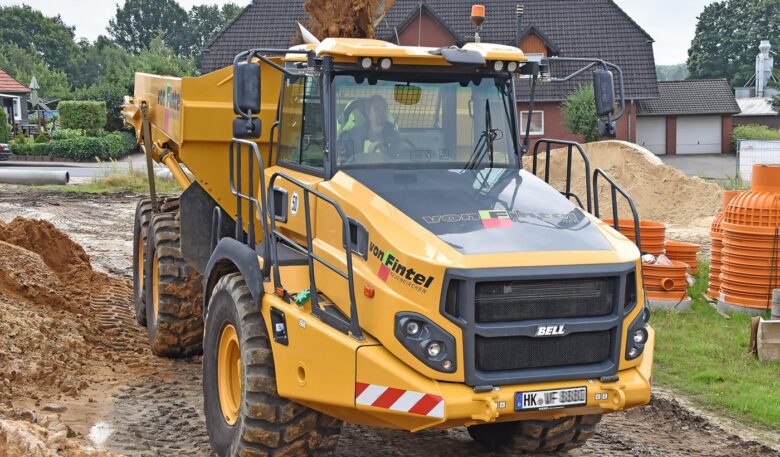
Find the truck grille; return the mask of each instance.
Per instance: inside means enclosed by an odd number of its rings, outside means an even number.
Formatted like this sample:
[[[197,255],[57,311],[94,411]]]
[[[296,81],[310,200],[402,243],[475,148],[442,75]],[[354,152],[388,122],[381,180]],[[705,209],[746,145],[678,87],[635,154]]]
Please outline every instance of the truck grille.
[[[537,338],[520,336],[514,337],[484,338],[486,337],[476,336],[476,349],[475,360],[477,369],[483,371],[534,369],[561,366],[583,365],[599,363],[608,359],[612,348],[610,331],[577,333],[557,338]]]
[[[576,279],[542,280],[526,280],[477,283],[475,294],[476,321],[482,323],[555,318],[565,318],[603,316],[610,314],[614,305],[615,291],[615,278],[574,278]]]

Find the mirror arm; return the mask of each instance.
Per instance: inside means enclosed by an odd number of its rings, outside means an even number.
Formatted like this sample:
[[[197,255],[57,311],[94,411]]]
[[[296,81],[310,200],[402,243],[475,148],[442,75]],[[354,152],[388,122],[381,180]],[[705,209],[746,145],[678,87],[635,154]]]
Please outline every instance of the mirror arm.
[[[608,116],[608,121],[617,121],[624,115],[625,107],[625,89],[622,69],[615,64],[600,59],[565,57],[551,57],[546,60],[551,63],[556,61],[565,62],[572,62],[589,63],[586,66],[574,72],[563,78],[550,78],[550,82],[566,82],[578,76],[584,72],[596,66],[602,66],[605,70],[614,69],[618,74],[620,98],[620,109],[615,117]]]
[[[535,98],[536,83],[539,75],[535,74],[532,77],[530,94],[529,101],[528,117],[526,121],[526,125],[524,138],[520,150],[520,165],[522,168],[522,160],[524,155],[529,151],[530,145],[530,131],[532,120]]]

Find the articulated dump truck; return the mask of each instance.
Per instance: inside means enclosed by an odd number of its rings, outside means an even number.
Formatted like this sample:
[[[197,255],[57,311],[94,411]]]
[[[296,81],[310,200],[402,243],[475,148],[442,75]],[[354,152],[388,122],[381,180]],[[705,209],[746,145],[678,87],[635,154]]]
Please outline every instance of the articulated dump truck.
[[[601,415],[649,403],[654,339],[644,298],[639,247],[598,219],[598,187],[611,189],[612,207],[634,203],[602,170],[589,170],[585,154],[576,143],[541,139],[532,152],[520,133],[515,86],[567,79],[551,75],[554,60],[530,61],[518,48],[476,42],[457,48],[406,47],[370,39],[331,38],[286,50],[254,49],[238,55],[233,66],[192,79],[136,74],[135,94],[125,102],[124,118],[134,126],[152,174],[154,161],[167,167],[184,190],[179,197],[157,195],[154,188],[138,205],[135,224],[134,263],[137,319],[147,326],[153,353],[164,356],[189,356],[202,352],[204,406],[210,442],[217,455],[324,455],[334,451],[343,422],[411,431],[465,426],[474,440],[488,448],[546,452],[577,448],[593,436]],[[550,152],[551,146],[585,158],[588,195],[572,193],[570,165],[565,190],[547,184],[548,174],[524,169],[523,154]],[[623,100],[612,63],[574,59],[581,72],[592,68],[602,131],[610,133]]]

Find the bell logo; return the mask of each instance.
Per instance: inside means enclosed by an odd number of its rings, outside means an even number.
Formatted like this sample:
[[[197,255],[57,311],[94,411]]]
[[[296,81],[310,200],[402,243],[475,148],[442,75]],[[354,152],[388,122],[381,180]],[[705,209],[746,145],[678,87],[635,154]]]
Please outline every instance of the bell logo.
[[[546,336],[563,336],[565,333],[565,325],[553,325],[551,326],[538,326],[535,336],[537,337]]]

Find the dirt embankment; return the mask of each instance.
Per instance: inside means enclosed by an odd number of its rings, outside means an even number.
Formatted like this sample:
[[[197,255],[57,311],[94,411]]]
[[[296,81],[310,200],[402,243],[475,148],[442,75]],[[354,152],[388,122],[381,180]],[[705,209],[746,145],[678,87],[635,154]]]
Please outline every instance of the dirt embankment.
[[[582,145],[590,160],[591,175],[596,168],[604,169],[634,200],[640,219],[681,226],[708,225],[705,219],[714,217],[721,207],[722,188],[697,177],[689,177],[676,168],[666,165],[657,157],[642,147],[622,141],[605,141]],[[567,156],[566,149],[558,149],[551,152],[550,173],[550,183],[558,190],[565,190]],[[575,150],[572,165],[572,189],[584,202],[586,177],[584,171],[584,163]],[[599,194],[601,218],[612,218],[610,190],[605,180],[600,179]],[[629,208],[619,196],[618,205],[620,217],[630,217]],[[543,151],[538,158],[537,175],[544,178],[545,159]],[[526,169],[531,170],[531,157],[525,157]]]

